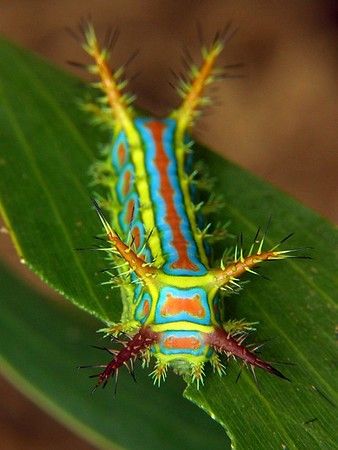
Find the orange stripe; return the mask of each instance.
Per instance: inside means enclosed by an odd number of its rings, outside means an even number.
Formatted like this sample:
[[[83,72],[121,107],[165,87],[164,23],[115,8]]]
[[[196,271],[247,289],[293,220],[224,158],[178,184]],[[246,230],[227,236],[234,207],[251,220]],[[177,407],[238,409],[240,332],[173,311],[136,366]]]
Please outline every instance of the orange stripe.
[[[125,221],[126,224],[130,224],[133,218],[135,207],[135,203],[132,199],[128,201],[127,208],[126,212]]]
[[[120,166],[124,165],[126,161],[126,149],[124,145],[124,144],[120,143],[118,149],[117,148],[118,159]]]
[[[199,340],[193,337],[176,337],[172,336],[164,340],[164,346],[168,349],[193,349],[195,350],[201,347],[201,344]]]
[[[128,170],[127,170],[124,175],[123,181],[123,185],[122,190],[124,196],[126,196],[129,192],[131,189],[131,181],[132,175],[130,171]]]
[[[162,123],[157,121],[151,121],[146,124],[152,134],[156,150],[154,162],[160,177],[160,193],[166,205],[166,214],[165,218],[166,222],[171,229],[173,238],[172,243],[178,254],[178,259],[170,265],[174,268],[187,269],[197,271],[198,267],[191,261],[187,253],[188,243],[182,233],[180,227],[181,221],[176,210],[174,202],[174,192],[168,174],[168,169],[170,161],[163,146],[163,132],[166,126]]]
[[[143,315],[144,317],[148,316],[150,310],[150,306],[149,301],[146,300],[143,305]]]
[[[136,226],[135,226],[132,231],[132,235],[134,243],[136,249],[139,249],[141,241],[140,231],[138,227]]]
[[[173,296],[169,293],[166,297],[166,301],[161,309],[161,316],[174,316],[184,312],[196,317],[201,318],[205,318],[205,311],[201,303],[199,295],[195,295],[191,298],[182,298]]]

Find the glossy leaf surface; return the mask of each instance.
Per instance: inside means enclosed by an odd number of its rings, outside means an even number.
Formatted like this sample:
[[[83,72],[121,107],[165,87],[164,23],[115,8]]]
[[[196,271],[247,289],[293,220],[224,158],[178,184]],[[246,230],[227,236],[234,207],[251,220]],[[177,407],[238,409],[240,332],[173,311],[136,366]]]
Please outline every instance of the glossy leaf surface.
[[[271,281],[255,278],[240,295],[229,298],[226,310],[229,317],[259,322],[254,340],[272,339],[262,350],[264,358],[273,361],[292,362],[296,365],[277,366],[293,381],[289,383],[258,372],[259,390],[248,372],[244,371],[237,384],[236,377],[240,367],[236,362],[230,361],[228,375],[220,379],[208,372],[205,387],[198,392],[191,386],[185,392],[186,397],[196,403],[224,426],[237,449],[316,448],[333,448],[337,422],[335,390],[336,371],[334,334],[336,306],[333,294],[338,286],[333,269],[337,264],[334,251],[337,241],[336,233],[326,221],[270,186],[201,147],[198,152],[218,181],[217,188],[224,196],[226,202],[221,220],[231,220],[231,233],[243,232],[248,247],[259,225],[265,224],[271,214],[273,218],[267,241],[268,245],[281,239],[291,232],[297,233],[288,246],[313,246],[314,261],[290,260],[268,264],[261,270]],[[44,280],[78,306],[103,321],[118,320],[121,310],[120,295],[101,286],[95,273],[106,266],[102,256],[93,252],[79,252],[75,248],[90,246],[101,230],[97,217],[91,207],[88,170],[98,153],[98,145],[107,142],[107,134],[88,125],[88,119],[79,111],[77,100],[85,95],[85,89],[80,82],[3,41],[0,45],[0,198],[1,210],[20,254],[31,268]],[[206,448],[194,413],[182,422],[175,419],[175,412],[184,407],[179,401],[170,414],[173,421],[168,428],[169,417],[160,415],[169,408],[160,406],[173,397],[171,383],[159,391],[149,386],[149,395],[142,387],[137,398],[137,389],[121,386],[122,400],[132,392],[133,399],[125,400],[125,414],[106,392],[94,401],[103,402],[108,424],[94,420],[95,413],[87,421],[82,417],[92,413],[85,402],[87,380],[69,375],[69,363],[73,368],[89,351],[79,349],[82,338],[77,341],[67,356],[68,366],[64,368],[62,318],[54,341],[50,342],[49,323],[55,311],[40,321],[46,329],[33,338],[31,355],[36,352],[31,366],[25,358],[23,330],[29,326],[29,308],[33,319],[35,302],[27,295],[26,311],[18,313],[22,326],[15,325],[15,311],[2,329],[7,339],[13,339],[10,353],[2,349],[9,373],[13,368],[35,388],[31,392],[45,394],[51,403],[104,437],[131,448],[141,448],[134,435],[136,419],[127,420],[127,409],[139,411],[140,428],[147,409],[159,417],[162,443],[173,433],[188,435],[184,448]],[[45,377],[31,377],[29,370],[40,370],[41,355],[37,352],[41,341],[49,349],[56,366],[52,366],[63,381],[63,388],[69,395],[60,396],[57,379],[48,371]],[[119,427],[113,428],[110,422],[121,414],[129,428]],[[217,448],[213,433],[205,426],[202,435],[210,439],[210,448]],[[86,341],[95,331],[91,324],[82,328]],[[71,394],[75,382],[83,389],[74,399]],[[173,380],[174,390],[178,396],[179,382]],[[146,443],[154,439],[149,428]],[[14,357],[23,362],[15,367]],[[234,245],[230,238],[224,245]]]

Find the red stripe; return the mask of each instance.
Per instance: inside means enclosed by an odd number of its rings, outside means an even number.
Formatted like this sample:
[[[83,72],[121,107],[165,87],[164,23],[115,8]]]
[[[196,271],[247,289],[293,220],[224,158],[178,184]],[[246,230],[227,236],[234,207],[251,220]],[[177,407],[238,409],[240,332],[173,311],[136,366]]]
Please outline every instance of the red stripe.
[[[164,149],[163,142],[163,132],[166,126],[162,123],[157,121],[151,121],[146,124],[152,135],[155,146],[155,156],[154,163],[157,169],[160,179],[160,193],[166,205],[166,213],[165,220],[172,233],[173,239],[171,243],[178,253],[178,259],[171,264],[172,268],[177,268],[197,271],[198,267],[191,261],[187,253],[188,242],[183,235],[180,228],[181,221],[174,204],[174,191],[169,179],[168,170],[170,161]]]

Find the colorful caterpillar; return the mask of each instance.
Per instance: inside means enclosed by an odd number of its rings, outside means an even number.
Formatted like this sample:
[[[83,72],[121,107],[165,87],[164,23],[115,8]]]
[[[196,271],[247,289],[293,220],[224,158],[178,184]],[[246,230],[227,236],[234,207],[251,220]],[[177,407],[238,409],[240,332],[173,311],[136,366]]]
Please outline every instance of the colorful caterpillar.
[[[106,122],[112,131],[112,140],[106,160],[96,163],[93,169],[94,182],[105,186],[108,191],[108,199],[102,201],[101,206],[110,212],[111,222],[106,219],[99,205],[94,203],[105,230],[109,244],[108,252],[113,263],[111,283],[122,287],[123,311],[121,322],[105,329],[106,333],[123,344],[120,350],[108,350],[114,357],[98,375],[98,385],[105,384],[124,364],[133,374],[133,363],[139,357],[147,366],[152,355],[155,359],[155,366],[152,375],[158,385],[165,379],[169,365],[189,382],[203,383],[204,366],[207,361],[220,376],[225,371],[219,355],[236,357],[252,368],[259,367],[282,378],[287,378],[269,363],[259,358],[254,349],[250,350],[242,344],[253,325],[242,320],[222,322],[223,295],[238,289],[240,277],[247,272],[255,273],[253,268],[264,261],[283,259],[290,256],[291,250],[279,251],[279,244],[268,250],[263,249],[264,238],[257,235],[248,253],[243,255],[242,246],[236,247],[233,260],[224,257],[216,268],[210,268],[210,250],[207,242],[208,226],[204,225],[201,203],[197,204],[198,187],[203,183],[191,168],[192,146],[188,134],[201,108],[208,100],[203,94],[207,85],[217,80],[223,73],[214,66],[224,44],[224,36],[218,35],[210,47],[202,49],[202,62],[200,67],[192,66],[186,81],[182,81],[179,90],[183,103],[166,118],[140,117],[131,106],[132,98],[122,92],[127,82],[122,79],[123,69],[112,71],[108,65],[108,52],[100,47],[92,26],[88,25],[84,31],[85,41],[83,48],[95,61],[89,68],[90,72],[99,76],[100,81],[94,85],[103,93],[98,104],[87,105],[87,109],[95,113],[99,122]]]

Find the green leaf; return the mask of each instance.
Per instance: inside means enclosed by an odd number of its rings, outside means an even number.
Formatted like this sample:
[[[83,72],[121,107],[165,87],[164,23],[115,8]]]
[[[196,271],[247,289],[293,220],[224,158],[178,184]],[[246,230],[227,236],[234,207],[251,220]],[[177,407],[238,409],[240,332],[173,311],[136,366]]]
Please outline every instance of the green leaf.
[[[338,280],[335,269],[337,265],[337,234],[331,225],[314,213],[272,187],[235,167],[223,163],[224,176],[219,178],[219,189],[226,194],[225,215],[232,220],[231,229],[244,234],[249,245],[257,229],[257,224],[263,225],[271,214],[273,222],[267,241],[271,245],[292,232],[296,232],[296,236],[288,243],[289,247],[311,247],[305,253],[313,255],[313,260],[291,260],[268,263],[260,272],[269,277],[270,281],[254,278],[238,298],[228,298],[229,318],[246,318],[249,322],[259,321],[255,341],[262,342],[268,340],[261,353],[266,360],[283,362],[287,364],[274,364],[292,381],[289,383],[257,370],[258,387],[248,370],[244,370],[237,384],[236,378],[240,370],[240,364],[229,363],[228,375],[220,381],[216,375],[207,376],[206,387],[198,392],[192,387],[187,388],[185,395],[219,421],[226,429],[236,449],[327,449],[336,448],[338,423],[337,418],[337,361],[335,328],[337,321],[336,295]],[[208,163],[214,174],[219,173],[220,159],[208,154]]]
[[[91,195],[87,173],[102,137],[88,126],[88,119],[80,113],[77,102],[84,94],[84,87],[80,82],[2,41],[0,49],[1,55],[0,68],[1,72],[0,87],[1,108],[0,112],[1,138],[0,185],[1,197],[1,208],[13,234],[18,251],[30,267],[44,280],[76,304],[104,321],[117,317],[121,310],[119,301],[112,300],[111,292],[100,285],[94,274],[104,263],[103,258],[93,252],[82,255],[76,247],[92,246],[94,237],[102,231],[97,218],[91,207]]]
[[[221,379],[208,372],[205,387],[198,391],[189,386],[184,395],[201,407],[224,426],[237,449],[286,449],[335,448],[335,432],[337,428],[335,383],[336,379],[334,321],[336,306],[332,296],[338,285],[332,269],[338,265],[334,251],[338,239],[331,226],[324,220],[275,189],[204,149],[200,148],[199,154],[207,163],[218,180],[218,190],[225,195],[224,221],[231,219],[231,233],[243,232],[248,245],[259,225],[264,225],[272,214],[273,220],[267,243],[275,243],[294,230],[296,236],[289,245],[313,247],[314,261],[290,260],[267,264],[262,270],[272,281],[254,278],[241,295],[227,299],[227,312],[230,318],[259,321],[255,340],[273,339],[263,349],[264,359],[295,362],[294,366],[277,366],[293,381],[289,383],[264,373],[257,373],[260,388],[256,386],[250,374],[244,370],[238,384],[236,378],[240,366],[231,360],[227,375]],[[20,253],[30,267],[47,282],[77,305],[104,321],[118,319],[121,309],[119,296],[101,287],[95,273],[104,263],[99,254],[77,252],[74,248],[91,245],[93,238],[100,230],[100,226],[90,206],[87,171],[97,152],[97,145],[107,139],[99,130],[89,127],[86,118],[78,110],[75,99],[84,96],[85,90],[79,82],[3,41],[0,45],[0,128],[1,132],[0,179],[0,195],[1,209]],[[160,392],[153,388],[146,397],[141,389],[141,400],[150,408],[170,386],[165,385]],[[69,411],[71,401],[67,398],[62,406]],[[80,355],[77,348],[68,362]],[[177,434],[186,434],[185,428],[179,428]],[[191,439],[199,435],[194,430]],[[52,378],[50,389],[56,381]],[[216,448],[211,441],[209,448]],[[206,434],[212,440],[211,432]]]
[[[137,384],[125,372],[121,371],[116,399],[108,387],[104,390],[100,389],[91,395],[92,382],[87,379],[87,372],[77,370],[75,365],[100,363],[107,359],[104,353],[89,347],[93,344],[103,345],[96,333],[97,323],[87,315],[37,294],[10,273],[0,263],[0,359],[1,369],[9,380],[27,395],[66,425],[98,447],[108,449],[162,449],[173,450],[178,448],[203,450],[209,446],[214,449],[231,448],[220,427],[190,403],[183,399],[180,393],[183,387],[183,381],[173,375],[164,389],[155,389],[147,373],[139,368],[136,373]]]

